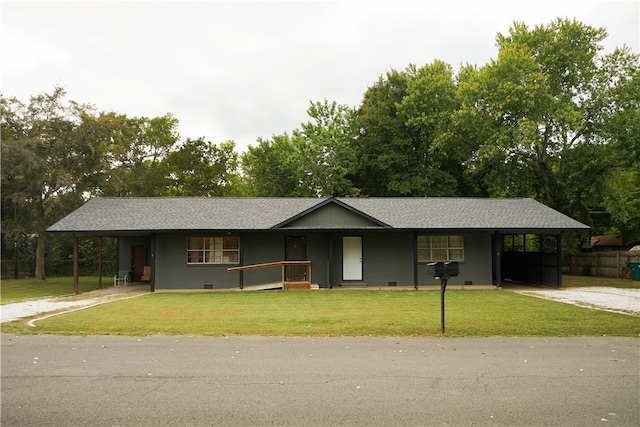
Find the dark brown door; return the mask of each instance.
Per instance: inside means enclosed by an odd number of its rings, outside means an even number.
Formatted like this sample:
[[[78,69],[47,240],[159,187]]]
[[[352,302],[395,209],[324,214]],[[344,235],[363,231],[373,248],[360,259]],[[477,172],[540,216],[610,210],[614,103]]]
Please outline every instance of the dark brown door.
[[[285,260],[289,261],[298,260],[306,260],[306,240],[304,236],[291,236],[285,238],[286,242],[285,247]],[[302,281],[306,280],[306,267],[303,265],[295,265],[293,266],[286,266],[285,271],[285,281]]]
[[[133,246],[132,249],[132,282],[139,282],[141,279],[145,265],[147,265],[147,246]]]

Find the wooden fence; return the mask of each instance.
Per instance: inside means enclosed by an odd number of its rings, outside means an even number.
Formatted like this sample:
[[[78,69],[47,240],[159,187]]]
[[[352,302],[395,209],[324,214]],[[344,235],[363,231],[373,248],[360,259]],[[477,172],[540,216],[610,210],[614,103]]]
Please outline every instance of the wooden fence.
[[[631,272],[629,266],[629,261],[640,261],[640,252],[618,251],[604,251],[600,252],[580,253],[563,257],[563,265],[562,270],[563,274],[621,278],[631,278]]]

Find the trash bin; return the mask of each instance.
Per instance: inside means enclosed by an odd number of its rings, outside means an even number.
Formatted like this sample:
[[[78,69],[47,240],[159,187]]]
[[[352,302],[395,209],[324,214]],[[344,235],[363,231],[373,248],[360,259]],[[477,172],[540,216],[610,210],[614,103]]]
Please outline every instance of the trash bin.
[[[632,280],[636,281],[640,281],[640,261],[630,261],[629,263],[631,271]]]

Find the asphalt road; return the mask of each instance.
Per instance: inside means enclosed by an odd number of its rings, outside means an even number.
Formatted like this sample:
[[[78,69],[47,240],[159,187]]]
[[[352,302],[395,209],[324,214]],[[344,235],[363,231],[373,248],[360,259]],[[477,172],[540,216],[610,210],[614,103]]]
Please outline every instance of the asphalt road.
[[[552,426],[640,426],[640,338],[386,338],[364,337],[323,338],[239,337],[222,338],[153,336],[144,338],[105,336],[75,337],[2,335],[1,360],[1,426],[108,426],[275,425],[359,425]]]

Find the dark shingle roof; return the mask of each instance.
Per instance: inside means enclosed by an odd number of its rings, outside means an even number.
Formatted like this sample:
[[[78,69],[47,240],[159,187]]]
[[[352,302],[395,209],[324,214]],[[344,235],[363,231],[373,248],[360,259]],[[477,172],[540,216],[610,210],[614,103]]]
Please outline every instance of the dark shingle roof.
[[[354,208],[362,211],[395,228],[406,229],[568,229],[588,229],[588,227],[557,211],[532,199],[517,198],[511,199],[456,198],[365,198],[339,199]]]
[[[101,233],[203,230],[264,230],[271,229],[306,211],[313,211],[316,206],[322,206],[327,203],[327,199],[311,198],[164,198],[94,198],[49,228],[50,232],[68,232]],[[427,198],[339,198],[339,202],[354,210],[396,229],[524,229],[584,230],[588,227],[532,199]]]
[[[295,215],[302,210],[307,209],[318,203],[318,198],[282,198],[278,199],[258,198],[220,198],[161,197],[157,198],[93,198],[84,205],[51,227],[47,231],[151,231],[174,230],[222,230],[267,229],[287,218]]]

